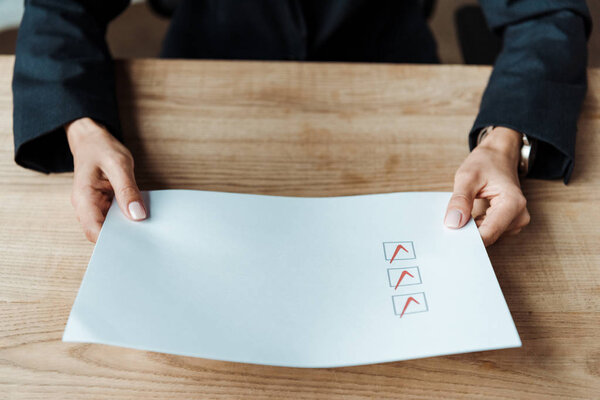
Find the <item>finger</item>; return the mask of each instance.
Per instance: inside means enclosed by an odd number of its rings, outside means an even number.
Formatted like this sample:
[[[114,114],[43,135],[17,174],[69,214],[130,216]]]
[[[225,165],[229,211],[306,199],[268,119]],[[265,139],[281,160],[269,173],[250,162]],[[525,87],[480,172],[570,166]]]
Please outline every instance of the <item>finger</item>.
[[[476,198],[473,204],[473,208],[471,212],[471,214],[477,222],[477,218],[484,216],[486,212],[489,207],[489,201],[488,199],[480,198]]]
[[[524,196],[520,193],[505,193],[491,200],[491,205],[482,223],[479,228],[480,234],[485,245],[488,246],[494,243],[509,227],[514,220],[522,213],[526,206],[526,201]]]
[[[475,217],[474,220],[475,222],[477,227],[479,228],[483,222],[485,218],[485,214]]]
[[[115,197],[120,208],[124,215],[135,221],[146,219],[147,214],[141,194],[136,184],[133,169],[133,162],[131,158],[126,156],[119,156],[108,162],[103,168],[104,172],[113,188]]]
[[[511,223],[507,229],[508,231],[517,229],[520,230],[529,224],[531,217],[526,207]]]
[[[103,212],[104,204],[99,204],[98,199],[94,199],[93,189],[89,188],[90,189],[75,189],[73,196],[73,203],[75,207],[77,219],[78,219],[83,229],[85,235],[88,240],[95,243],[96,242],[105,218],[105,212]]]
[[[446,215],[444,221],[445,225],[450,228],[459,228],[465,225],[471,217],[471,213],[473,208],[473,204],[477,194],[481,188],[478,175],[473,173],[458,172],[455,177],[454,191],[447,207]]]
[[[514,220],[511,223],[507,229],[507,232],[514,230],[520,230],[529,224],[531,218],[529,213],[527,209],[524,209],[522,213]],[[475,206],[473,212],[477,216],[473,217],[477,227],[480,227],[486,217],[485,211],[484,209],[484,213],[475,213]],[[481,199],[476,199],[475,204],[477,205],[477,201]]]
[[[506,231],[503,235],[504,236],[513,236],[518,234],[523,230],[520,228],[516,229],[514,229]]]

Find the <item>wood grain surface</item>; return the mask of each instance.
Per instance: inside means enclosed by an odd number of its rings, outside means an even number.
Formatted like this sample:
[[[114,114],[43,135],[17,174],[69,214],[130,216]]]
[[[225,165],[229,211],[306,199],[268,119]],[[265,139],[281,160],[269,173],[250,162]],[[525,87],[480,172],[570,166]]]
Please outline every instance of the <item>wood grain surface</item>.
[[[61,335],[93,248],[80,230],[69,201],[72,174],[45,175],[19,168],[13,161],[11,83],[13,57],[1,57],[0,70],[0,399],[135,399],[245,398],[268,399],[463,398],[592,399],[600,396],[600,70],[589,70],[590,89],[579,125],[576,166],[572,181],[567,187],[560,181],[527,181],[523,183],[533,221],[519,236],[505,239],[487,250],[524,344],[520,348],[338,369],[296,369],[249,365],[169,355],[98,345],[61,343]],[[454,171],[468,153],[466,134],[474,119],[490,71],[488,67],[140,60],[116,63],[119,105],[127,142],[136,160],[136,176],[142,189],[181,188],[301,196],[326,196],[405,191],[451,191]]]

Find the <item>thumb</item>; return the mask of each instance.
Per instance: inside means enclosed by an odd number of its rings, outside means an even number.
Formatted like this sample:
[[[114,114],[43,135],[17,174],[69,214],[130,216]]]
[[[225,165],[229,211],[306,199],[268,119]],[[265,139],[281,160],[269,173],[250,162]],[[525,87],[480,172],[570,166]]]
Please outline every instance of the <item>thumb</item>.
[[[123,214],[135,221],[144,220],[147,216],[147,212],[139,189],[136,184],[133,169],[133,160],[129,159],[118,163],[115,163],[104,171],[113,188],[116,200]]]
[[[476,176],[470,174],[460,173],[456,175],[453,194],[448,204],[444,222],[447,227],[456,229],[464,226],[469,220],[471,216],[474,201],[480,188],[477,182]]]

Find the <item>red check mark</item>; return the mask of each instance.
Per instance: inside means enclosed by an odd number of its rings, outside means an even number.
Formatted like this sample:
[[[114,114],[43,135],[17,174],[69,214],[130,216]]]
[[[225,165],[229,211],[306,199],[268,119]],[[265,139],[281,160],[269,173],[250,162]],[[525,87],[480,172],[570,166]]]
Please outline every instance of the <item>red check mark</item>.
[[[413,278],[415,277],[409,272],[405,270],[401,273],[401,274],[399,278],[395,287],[395,291],[405,276],[408,275]]]
[[[414,303],[420,304],[414,297],[410,296],[406,302],[402,312],[400,316],[401,319],[403,316],[411,301],[416,302]]]
[[[400,250],[401,249],[408,253],[408,251],[405,247],[400,244],[396,247],[396,248],[392,257],[390,261],[390,263],[392,263]]]

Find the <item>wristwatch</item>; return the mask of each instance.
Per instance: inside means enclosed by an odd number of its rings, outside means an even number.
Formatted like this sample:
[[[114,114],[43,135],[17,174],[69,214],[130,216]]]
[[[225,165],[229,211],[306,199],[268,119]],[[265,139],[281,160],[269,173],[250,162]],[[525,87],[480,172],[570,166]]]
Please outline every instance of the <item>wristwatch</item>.
[[[520,151],[520,158],[519,162],[518,171],[520,176],[526,176],[530,169],[534,159],[536,145],[535,147],[536,140],[528,138],[525,134],[521,134],[522,136],[522,145]],[[476,144],[479,145],[483,140],[496,126],[488,126],[480,130],[478,135]]]

